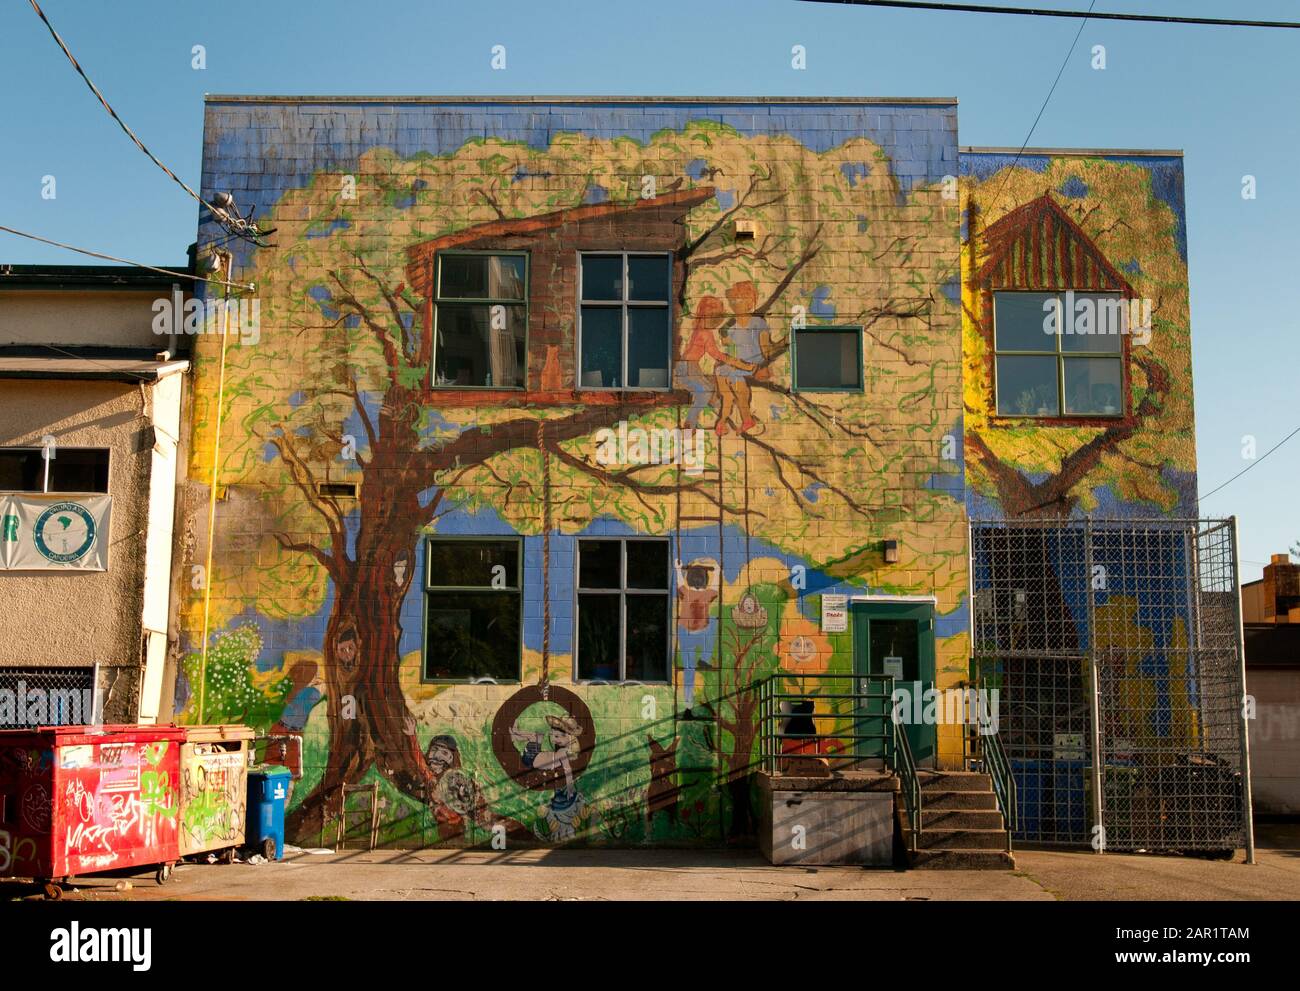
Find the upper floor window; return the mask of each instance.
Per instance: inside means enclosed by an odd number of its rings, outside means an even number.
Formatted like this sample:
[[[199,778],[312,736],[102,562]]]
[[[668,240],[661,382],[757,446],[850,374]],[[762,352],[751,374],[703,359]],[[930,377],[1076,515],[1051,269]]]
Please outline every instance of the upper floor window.
[[[862,330],[858,327],[845,327],[809,326],[793,330],[792,362],[794,390],[798,392],[817,391],[862,391],[863,384]]]
[[[997,292],[994,296],[994,341],[997,411],[999,415],[1057,418],[1074,416],[1113,417],[1123,416],[1123,339],[1126,302],[1119,293],[1073,293]]]
[[[424,680],[477,680],[483,678],[512,681],[520,678],[522,597],[520,580],[522,542],[516,538],[429,538],[426,545]]]
[[[107,493],[109,476],[109,450],[97,448],[73,448],[53,447],[47,459],[43,448],[0,448],[0,491]]]
[[[671,257],[667,254],[587,253],[580,255],[579,314],[580,387],[586,388],[625,389],[667,389],[669,385],[669,356],[671,348]]]
[[[527,296],[527,255],[519,253],[440,253],[437,258],[435,305],[434,385],[443,387],[524,388],[526,372]]]

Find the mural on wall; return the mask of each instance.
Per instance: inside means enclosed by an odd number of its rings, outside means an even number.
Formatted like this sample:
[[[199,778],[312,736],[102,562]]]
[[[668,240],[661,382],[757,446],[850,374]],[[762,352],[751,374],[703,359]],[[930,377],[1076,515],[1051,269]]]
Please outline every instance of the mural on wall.
[[[1010,155],[988,151],[962,154],[964,225],[963,290],[965,433],[971,518],[1196,515],[1195,463],[1185,222],[1182,163],[1177,157],[1080,156]],[[1124,301],[1128,332],[1119,336],[1124,373],[1121,383],[1093,385],[1086,413],[1065,415],[1048,425],[1037,419],[1043,399],[1030,394],[997,398],[993,334],[995,292],[1059,293],[1109,294]]]
[[[892,162],[886,148],[861,134],[747,133],[713,119],[687,119],[636,138],[556,130],[544,139],[477,136],[433,152],[377,146],[295,178],[266,204],[275,246],[244,251],[242,272],[257,285],[262,324],[257,346],[226,346],[209,656],[201,659],[202,592],[187,602],[186,721],[242,718],[266,730],[304,734],[304,778],[296,785],[288,827],[295,837],[330,835],[342,783],[381,782],[385,843],[593,840],[625,843],[707,841],[744,829],[758,727],[754,683],[783,665],[848,668],[850,653],[815,633],[818,596],[837,589],[935,593],[939,600],[941,654],[964,669],[966,555],[960,460],[942,456],[961,391],[956,282],[957,204],[941,197],[950,108],[931,108],[918,140],[934,143],[933,161]],[[525,595],[521,684],[458,685],[422,679],[427,535],[522,535]],[[673,609],[671,683],[621,686],[574,683],[573,564],[577,537],[669,537]],[[594,249],[666,252],[672,259],[673,380],[655,391],[579,391],[575,349],[577,251]],[[437,258],[452,250],[527,254],[527,333],[520,389],[432,384]],[[862,327],[866,382],[862,391],[792,392],[792,326]],[[220,338],[199,337],[191,477],[207,477],[213,454]],[[240,133],[209,134],[209,182],[232,182]],[[900,562],[885,566],[878,547],[886,533],[900,544]],[[752,241],[736,237],[738,220],[757,227]]]

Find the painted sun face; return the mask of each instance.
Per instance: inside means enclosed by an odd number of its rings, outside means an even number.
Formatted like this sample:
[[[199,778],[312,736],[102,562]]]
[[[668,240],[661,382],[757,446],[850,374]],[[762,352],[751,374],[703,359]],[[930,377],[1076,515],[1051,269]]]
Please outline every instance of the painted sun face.
[[[788,649],[788,655],[792,661],[803,664],[810,663],[816,659],[818,652],[815,642],[809,637],[801,635],[793,638]]]

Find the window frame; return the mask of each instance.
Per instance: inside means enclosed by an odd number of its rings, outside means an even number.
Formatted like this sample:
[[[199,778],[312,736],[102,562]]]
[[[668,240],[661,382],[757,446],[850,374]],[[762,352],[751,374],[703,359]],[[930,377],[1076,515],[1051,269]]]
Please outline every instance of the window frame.
[[[526,392],[528,385],[531,320],[531,259],[529,251],[514,249],[448,249],[436,251],[434,258],[431,299],[431,352],[429,372],[429,389],[443,391],[461,391],[465,390]],[[437,380],[438,354],[438,310],[440,302],[450,305],[486,306],[501,305],[522,308],[524,321],[524,359],[522,373],[523,385],[469,385],[453,383],[439,384]],[[496,256],[522,257],[524,261],[524,285],[522,299],[441,297],[442,257],[463,257],[467,256],[491,257]]]
[[[866,386],[864,337],[865,329],[862,325],[846,324],[810,324],[800,328],[792,328],[790,332],[790,381],[791,393],[811,393],[865,394]],[[859,374],[859,384],[855,387],[840,386],[834,387],[806,386],[802,388],[798,383],[798,359],[797,344],[800,333],[818,333],[823,332],[856,332],[857,358]]]
[[[1026,419],[1044,422],[1072,422],[1083,420],[1123,421],[1129,416],[1128,359],[1127,333],[1119,334],[1119,348],[1114,352],[1065,352],[1061,344],[1065,335],[1060,332],[1066,290],[1024,289],[989,289],[993,396],[993,416],[1005,419]],[[999,349],[997,331],[997,302],[999,295],[1021,295],[1052,296],[1056,303],[1058,333],[1051,335],[1055,343],[1055,352]],[[1056,364],[1057,412],[1045,414],[1012,412],[1001,412],[1000,407],[999,357],[1054,357]],[[1118,361],[1120,367],[1119,402],[1116,413],[1094,412],[1071,412],[1066,409],[1065,367],[1067,361],[1074,358]],[[1126,303],[1128,298],[1122,290],[1073,289],[1074,296],[1117,297]]]
[[[426,534],[423,540],[424,557],[423,566],[420,642],[420,683],[448,685],[499,684],[511,685],[522,683],[522,665],[524,649],[524,602],[525,576],[524,539],[517,534]],[[427,673],[428,645],[428,619],[430,595],[436,592],[481,592],[486,591],[512,592],[517,598],[518,610],[519,646],[515,678],[497,679],[489,675],[459,678],[429,677]],[[515,544],[517,587],[495,591],[491,586],[431,585],[429,571],[430,559],[429,548],[432,543],[476,543],[481,542],[509,542]]]
[[[111,447],[97,446],[56,444],[54,459],[44,459],[44,470],[42,478],[43,489],[0,489],[0,492],[34,495],[80,494],[85,495],[110,495],[113,460],[113,451]],[[57,461],[59,451],[104,451],[106,479],[104,492],[94,492],[82,489],[70,490],[49,490],[50,460]],[[0,452],[13,451],[35,452],[39,457],[43,452],[45,447],[28,445],[0,445]]]
[[[580,391],[607,392],[635,391],[640,392],[668,392],[673,389],[675,320],[673,305],[673,288],[676,276],[674,252],[666,250],[600,249],[580,249],[577,253],[577,270],[575,283],[576,309],[575,386]],[[583,386],[582,380],[583,329],[582,315],[585,306],[613,309],[619,308],[621,316],[621,371],[623,386]],[[629,336],[629,307],[649,309],[665,309],[667,313],[667,381],[664,387],[628,386]],[[633,257],[663,257],[668,263],[668,291],[666,301],[646,300],[629,300],[628,258]],[[584,259],[591,256],[622,257],[622,300],[585,300],[583,280]]]
[[[575,542],[573,573],[574,602],[572,679],[575,684],[600,685],[637,685],[660,686],[671,685],[673,681],[674,603],[671,539],[648,536],[594,536],[578,537]],[[664,664],[665,676],[663,680],[627,679],[626,674],[627,598],[628,594],[654,596],[662,596],[666,601],[666,640]],[[581,598],[583,594],[619,596],[619,677],[615,679],[582,678],[580,663]],[[580,585],[581,561],[581,546],[582,542],[617,542],[620,546],[620,589],[585,589]],[[664,545],[668,552],[665,585],[664,590],[627,588],[627,545],[633,543],[656,543]]]

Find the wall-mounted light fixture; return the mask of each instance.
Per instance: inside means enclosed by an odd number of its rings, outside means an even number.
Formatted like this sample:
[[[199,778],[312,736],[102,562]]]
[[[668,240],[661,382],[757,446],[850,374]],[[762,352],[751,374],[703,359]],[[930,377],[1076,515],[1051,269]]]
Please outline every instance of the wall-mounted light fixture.
[[[885,540],[883,543],[883,554],[885,563],[890,564],[894,564],[898,562],[898,546],[896,540]]]
[[[741,219],[734,222],[734,236],[735,240],[752,240],[756,237],[757,229],[756,222],[752,220]]]

